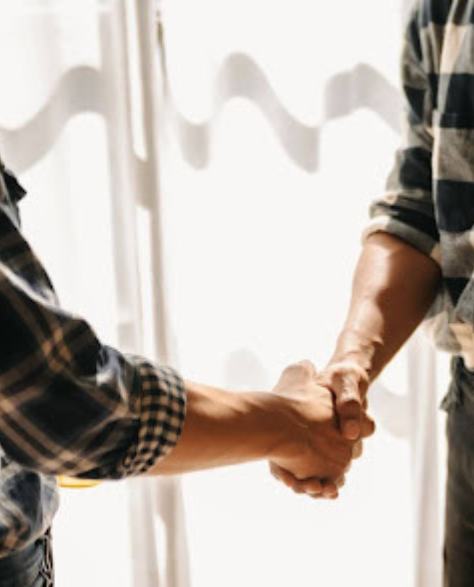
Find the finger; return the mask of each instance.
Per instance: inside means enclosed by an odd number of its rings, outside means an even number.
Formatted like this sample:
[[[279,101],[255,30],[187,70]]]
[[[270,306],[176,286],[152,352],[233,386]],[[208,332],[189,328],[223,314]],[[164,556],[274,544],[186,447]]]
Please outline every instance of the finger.
[[[317,370],[313,362],[309,360],[305,359],[295,364],[307,371],[308,376],[312,378],[316,376],[317,374]]]
[[[335,481],[335,486],[338,488],[336,489],[340,489],[345,485],[346,479],[344,475]]]
[[[338,496],[338,489],[334,482],[324,482],[323,485],[322,496],[323,498],[332,499],[336,499]]]
[[[269,467],[272,475],[279,481],[281,482],[291,489],[297,494],[305,494],[311,497],[316,498],[321,496],[323,488],[322,483],[319,479],[315,478],[304,480],[299,480],[292,474],[274,463],[271,463]]]
[[[306,494],[310,497],[314,499],[337,499],[339,496],[338,488],[332,483],[330,484],[323,485],[321,493],[317,494]]]
[[[367,414],[363,412],[361,420],[361,438],[365,438],[369,437],[374,434],[376,427],[374,420]]]
[[[271,474],[276,480],[280,481],[280,477],[278,473],[278,469],[276,465],[273,463],[269,463],[269,470]]]
[[[313,496],[318,496],[322,494],[323,488],[322,483],[319,479],[315,478],[311,478],[303,481],[299,481],[297,485],[300,493],[304,493]]]
[[[344,401],[338,402],[338,408],[337,406],[340,422],[341,431],[345,438],[349,440],[357,440],[361,435],[361,410],[360,403],[359,405],[356,400]]]
[[[303,494],[306,492],[298,485],[296,485],[292,487],[293,492],[297,494]]]
[[[297,493],[303,493],[316,495],[322,493],[322,482],[317,478],[310,478],[302,480],[297,479],[293,474],[272,462],[270,465],[270,471],[274,477],[292,489]]]
[[[291,473],[278,465],[274,463],[270,463],[270,471],[273,476],[279,481],[291,489],[294,489],[298,483],[298,479],[291,474]]]
[[[332,388],[336,396],[336,403],[337,411],[339,416],[341,431],[346,438],[350,440],[357,440],[361,434],[361,418],[363,411],[361,394],[355,377],[349,373],[343,373],[334,378]]]
[[[363,452],[363,445],[362,441],[358,441],[354,446],[353,448],[352,457],[353,459],[357,459],[361,457]]]
[[[290,385],[304,384],[315,377],[317,372],[313,363],[308,360],[303,360],[303,361],[290,365],[284,369],[281,375],[276,387],[280,387]]]

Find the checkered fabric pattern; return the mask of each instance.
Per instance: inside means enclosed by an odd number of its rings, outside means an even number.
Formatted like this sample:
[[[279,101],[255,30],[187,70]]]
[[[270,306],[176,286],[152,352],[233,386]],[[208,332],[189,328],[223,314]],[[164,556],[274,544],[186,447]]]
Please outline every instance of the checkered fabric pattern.
[[[438,296],[426,319],[426,328],[439,348],[463,357],[467,367],[474,368],[474,81],[474,2],[470,0],[418,0],[408,23],[402,59],[402,79],[406,105],[404,120],[404,142],[397,154],[394,168],[388,180],[386,194],[372,205],[372,218],[365,235],[380,231],[395,235],[433,258],[441,267],[443,278]]]
[[[155,366],[142,358],[123,354],[101,343],[90,326],[81,318],[61,309],[47,274],[19,229],[18,202],[25,193],[13,175],[2,166],[0,174],[0,395],[0,557],[27,545],[41,535],[50,525],[57,506],[56,474],[93,479],[119,479],[144,473],[177,444],[183,424],[185,411],[184,385],[178,374],[169,368]]]

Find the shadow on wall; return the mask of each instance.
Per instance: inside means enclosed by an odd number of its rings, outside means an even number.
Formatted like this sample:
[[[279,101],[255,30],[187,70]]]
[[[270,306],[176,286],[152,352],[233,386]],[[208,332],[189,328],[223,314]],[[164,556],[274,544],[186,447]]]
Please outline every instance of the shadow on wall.
[[[253,352],[247,349],[242,348],[233,351],[229,354],[225,364],[224,370],[225,374],[224,385],[231,389],[240,389],[238,390],[250,389],[262,391],[267,390],[271,387],[268,382],[266,377],[264,368],[258,356]]]
[[[360,64],[349,71],[336,74],[328,81],[325,91],[325,116],[320,125],[312,126],[303,124],[290,114],[276,93],[264,72],[256,62],[247,55],[235,53],[229,56],[219,69],[214,86],[214,97],[211,115],[206,122],[198,124],[192,123],[186,119],[177,111],[171,89],[167,86],[166,91],[168,113],[184,159],[194,168],[204,168],[209,164],[214,128],[222,110],[230,100],[237,97],[246,99],[254,105],[266,119],[290,159],[306,172],[316,172],[319,166],[319,142],[321,129],[326,123],[364,108],[372,111],[395,132],[399,132],[399,116],[401,109],[401,96],[397,89],[378,71],[366,64]],[[162,63],[166,72],[166,62]]]
[[[397,133],[401,99],[398,90],[378,71],[366,64],[360,64],[351,70],[334,75],[327,83],[325,91],[325,116],[319,125],[311,126],[303,124],[290,114],[275,91],[261,67],[248,55],[236,53],[228,56],[219,69],[214,83],[214,102],[210,117],[206,122],[195,124],[189,121],[176,109],[171,90],[166,82],[166,110],[177,138],[183,156],[189,165],[199,169],[207,166],[210,160],[214,128],[222,110],[232,98],[244,98],[253,104],[266,119],[282,147],[295,164],[307,172],[316,172],[319,165],[319,143],[321,128],[330,121],[350,114],[360,109],[367,109],[375,113],[384,123]],[[77,67],[70,70],[58,81],[54,90],[44,106],[39,109],[36,115],[19,128],[10,129],[0,126],[0,141],[6,153],[12,153],[16,172],[20,173],[30,167],[50,151],[68,121],[80,113],[90,112],[101,114],[105,120],[109,119],[107,104],[110,97],[104,89],[109,80],[110,72],[96,70],[89,67]]]

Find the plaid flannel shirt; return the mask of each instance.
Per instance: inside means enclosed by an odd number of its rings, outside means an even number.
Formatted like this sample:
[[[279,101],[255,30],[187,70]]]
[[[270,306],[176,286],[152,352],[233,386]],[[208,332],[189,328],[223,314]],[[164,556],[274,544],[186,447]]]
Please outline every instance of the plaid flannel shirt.
[[[474,370],[474,84],[474,0],[419,0],[416,5],[407,26],[402,61],[402,80],[406,104],[402,147],[398,151],[394,168],[388,180],[386,194],[373,204],[371,221],[365,235],[381,230],[395,235],[434,259],[440,266],[443,278],[437,298],[426,318],[426,328],[439,348],[463,357],[467,367]]]
[[[178,441],[184,420],[185,402],[183,381],[171,368],[158,367],[139,357],[125,355],[101,343],[90,326],[84,320],[61,309],[48,276],[19,229],[18,201],[25,193],[14,177],[2,164],[0,170],[0,533],[0,557],[19,549],[41,536],[50,525],[58,504],[55,476],[59,474],[92,479],[119,479],[144,473],[173,448]]]

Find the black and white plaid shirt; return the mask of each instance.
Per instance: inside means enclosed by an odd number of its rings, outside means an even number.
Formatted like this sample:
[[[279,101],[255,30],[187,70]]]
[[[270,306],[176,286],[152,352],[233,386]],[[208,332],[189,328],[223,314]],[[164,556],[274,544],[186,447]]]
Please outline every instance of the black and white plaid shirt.
[[[440,292],[426,319],[427,329],[439,347],[463,358],[467,367],[474,370],[474,0],[418,0],[408,23],[402,61],[402,79],[406,102],[404,144],[398,153],[395,166],[387,184],[387,194],[372,207],[373,219],[366,233],[385,231],[399,237],[433,258],[441,267],[443,278]]]
[[[58,504],[55,476],[59,474],[92,479],[119,479],[144,473],[173,448],[178,441],[184,420],[185,398],[182,379],[170,368],[154,366],[142,358],[125,355],[100,343],[90,326],[84,320],[61,309],[48,276],[20,231],[17,202],[25,193],[15,178],[2,164],[0,168],[0,494],[0,557],[19,549],[43,534],[50,525]]]

